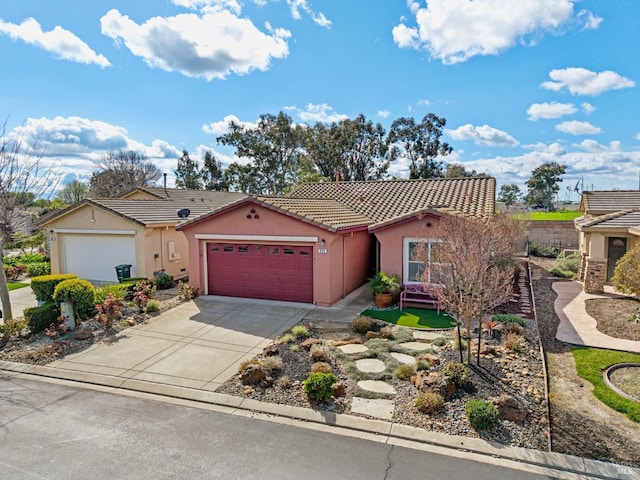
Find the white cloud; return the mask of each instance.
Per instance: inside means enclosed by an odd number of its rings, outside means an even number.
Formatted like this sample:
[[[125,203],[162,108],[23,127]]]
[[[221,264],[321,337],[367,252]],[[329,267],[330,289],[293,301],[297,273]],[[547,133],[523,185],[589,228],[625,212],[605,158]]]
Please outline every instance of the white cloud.
[[[188,77],[210,79],[223,79],[231,73],[245,74],[255,69],[267,70],[272,58],[284,58],[290,53],[286,39],[290,37],[290,32],[283,29],[273,29],[267,24],[268,35],[261,31],[248,19],[240,18],[230,11],[221,9],[207,10],[201,15],[195,14],[182,14],[171,17],[154,17],[139,25],[116,9],[112,9],[101,18],[102,33],[112,38],[117,42],[122,41],[133,54],[142,58],[151,68],[160,68],[168,72],[177,71]]]
[[[103,68],[108,67],[111,65],[107,58],[100,54],[96,54],[87,44],[70,31],[66,30],[59,26],[48,32],[44,32],[38,22],[33,18],[28,18],[18,25],[6,22],[0,19],[0,33],[4,33],[14,40],[21,40],[28,44],[35,45],[53,54],[58,58],[84,64],[96,64]]]
[[[380,110],[377,112],[377,116],[384,119],[384,118],[388,118],[391,114],[392,113],[388,110]]]
[[[579,144],[574,145],[578,148],[587,152],[597,153],[604,152],[618,152],[622,151],[622,147],[620,141],[614,141],[610,142],[609,146],[602,145],[595,141],[590,139],[586,139],[579,143]]]
[[[606,91],[634,87],[635,82],[612,71],[603,71],[598,73],[582,68],[553,69],[548,76],[553,80],[542,83],[541,86],[546,89],[555,91],[559,91],[565,88],[573,95],[584,95],[597,96]]]
[[[257,126],[257,122],[254,123],[250,122],[242,121],[235,115],[231,114],[224,117],[223,120],[203,125],[202,129],[204,133],[218,135],[222,135],[230,132],[229,126],[231,122],[242,126],[248,129],[252,129]]]
[[[324,14],[321,12],[316,13],[311,7],[308,0],[287,0],[287,4],[289,5],[292,17],[295,19],[301,19],[300,9],[301,10],[311,17],[314,22],[319,25],[326,28],[330,28],[332,24],[330,20],[326,18]]]
[[[304,111],[299,111],[298,115],[303,122],[316,122],[327,123],[338,122],[349,117],[346,115],[337,113],[334,108],[325,103],[323,104],[315,104],[309,103]]]
[[[558,118],[575,113],[577,109],[574,104],[554,102],[548,103],[532,104],[527,111],[528,117],[529,120],[536,121],[540,119],[551,119]]]
[[[239,16],[241,12],[241,6],[237,0],[171,0],[175,5],[194,10],[198,10],[210,8],[214,10],[228,10]]]
[[[474,126],[470,124],[466,124],[461,126],[454,130],[449,130],[445,131],[455,140],[473,140],[475,144],[480,144],[492,146],[515,146],[519,144],[517,140],[505,132],[491,127],[487,125],[479,126]]]
[[[418,101],[418,105],[423,106],[429,106],[431,105],[431,101],[429,100],[423,99],[419,99]]]
[[[601,133],[602,129],[591,124],[592,123],[578,121],[572,120],[574,121],[565,121],[555,126],[556,130],[564,133],[568,133],[574,135],[587,135]]]
[[[534,44],[537,37],[547,33],[556,33],[565,25],[577,22],[587,24],[592,27],[597,23],[596,17],[584,11],[574,15],[573,0],[430,0],[421,9],[416,2],[409,1],[408,6],[416,20],[416,26],[408,26],[403,23],[396,25],[392,32],[395,43],[401,47],[427,50],[433,58],[439,59],[445,64],[453,64],[463,62],[476,55],[495,55],[519,43]]]
[[[582,111],[586,114],[589,114],[595,111],[596,109],[596,107],[589,103],[585,102],[581,104]]]
[[[637,140],[640,140],[640,132],[633,137],[633,138]]]
[[[604,18],[595,16],[594,14],[586,10],[582,10],[578,13],[577,17],[583,25],[583,30],[594,29],[598,29]]]
[[[131,138],[125,128],[104,122],[74,116],[68,117],[59,116],[54,118],[28,118],[24,125],[13,130],[12,135],[21,134],[25,150],[36,146],[43,149],[43,165],[59,168],[61,177],[73,172],[78,178],[88,178],[95,169],[95,162],[99,161],[106,151],[133,150],[144,155],[163,171],[172,172],[176,167],[178,157],[182,154],[179,149],[162,140],[154,140],[150,146]]]

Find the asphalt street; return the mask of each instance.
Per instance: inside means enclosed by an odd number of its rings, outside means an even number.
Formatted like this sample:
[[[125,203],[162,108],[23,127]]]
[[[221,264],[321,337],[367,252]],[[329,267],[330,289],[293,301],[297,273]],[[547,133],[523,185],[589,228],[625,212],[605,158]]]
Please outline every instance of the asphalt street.
[[[7,480],[56,479],[65,480],[142,479],[354,479],[448,479],[540,479],[549,477],[488,464],[341,435],[203,409],[8,376],[0,373],[0,478]]]

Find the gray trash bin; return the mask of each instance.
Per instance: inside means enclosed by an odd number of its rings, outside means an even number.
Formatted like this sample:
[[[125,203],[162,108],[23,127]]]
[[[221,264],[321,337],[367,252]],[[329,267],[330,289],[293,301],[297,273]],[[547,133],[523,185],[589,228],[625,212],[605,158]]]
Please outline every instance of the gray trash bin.
[[[126,278],[131,278],[131,273],[130,275],[132,265],[128,264],[122,264],[115,267],[117,275],[118,280],[121,284]]]

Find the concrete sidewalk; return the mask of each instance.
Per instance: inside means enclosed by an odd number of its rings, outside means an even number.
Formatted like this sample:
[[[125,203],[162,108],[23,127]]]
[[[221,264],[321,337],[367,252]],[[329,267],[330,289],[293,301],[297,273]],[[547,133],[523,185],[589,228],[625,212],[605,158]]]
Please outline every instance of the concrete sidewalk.
[[[554,308],[560,320],[556,335],[557,339],[570,344],[640,353],[640,342],[611,337],[597,330],[597,321],[587,313],[585,307],[585,300],[596,298],[616,298],[621,296],[610,292],[599,295],[584,293],[582,283],[575,281],[557,281],[551,286],[558,295],[554,303]]]
[[[23,312],[25,308],[34,307],[38,303],[30,286],[13,290],[9,292],[13,317],[15,318],[23,316]]]

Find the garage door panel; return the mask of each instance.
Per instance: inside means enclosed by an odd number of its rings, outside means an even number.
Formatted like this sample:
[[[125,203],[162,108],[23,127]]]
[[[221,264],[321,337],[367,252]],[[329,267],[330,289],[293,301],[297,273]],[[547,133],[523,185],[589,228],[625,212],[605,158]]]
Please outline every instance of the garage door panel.
[[[208,294],[242,297],[294,301],[311,303],[313,299],[313,262],[312,247],[296,246],[242,244],[243,245],[223,244],[209,244],[207,248],[208,274]]]
[[[64,269],[66,273],[73,273],[84,279],[95,282],[118,282],[115,266],[122,264],[132,264],[131,276],[136,277],[135,238],[131,235],[97,235],[65,234],[63,238],[64,248]]]

